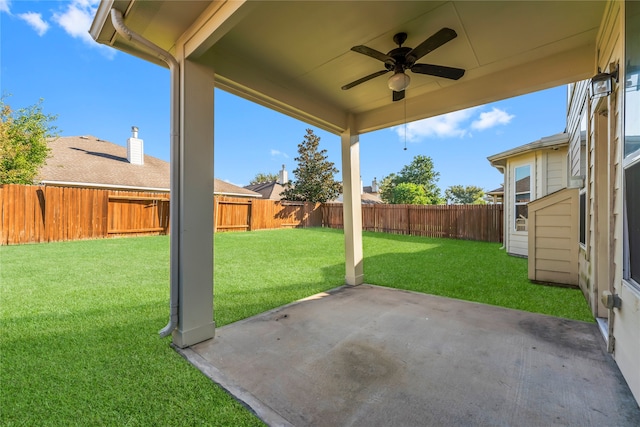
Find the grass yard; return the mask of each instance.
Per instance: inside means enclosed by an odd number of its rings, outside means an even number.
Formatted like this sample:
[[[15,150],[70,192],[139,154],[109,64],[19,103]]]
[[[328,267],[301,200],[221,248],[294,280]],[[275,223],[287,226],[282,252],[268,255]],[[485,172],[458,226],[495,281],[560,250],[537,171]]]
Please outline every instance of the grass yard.
[[[253,426],[262,423],[223,390],[213,384],[169,347],[170,339],[159,339],[157,332],[168,320],[169,237],[163,236],[0,247],[0,425],[116,425],[142,426],[182,425]],[[576,290],[535,285],[527,282],[527,260],[509,257],[496,244],[364,233],[365,277],[368,283],[442,295],[581,320],[592,320],[582,295]],[[342,231],[326,229],[305,229],[216,234],[215,239],[215,317],[218,327],[344,283],[344,248]]]

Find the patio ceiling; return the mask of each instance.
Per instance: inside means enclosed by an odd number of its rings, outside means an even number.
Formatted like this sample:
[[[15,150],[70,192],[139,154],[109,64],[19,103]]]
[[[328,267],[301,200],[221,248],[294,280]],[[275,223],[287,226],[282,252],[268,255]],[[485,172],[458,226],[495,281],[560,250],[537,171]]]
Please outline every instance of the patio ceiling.
[[[112,6],[124,12],[126,26],[179,57],[182,49],[188,58],[208,65],[215,70],[217,87],[338,134],[351,126],[351,132],[363,133],[402,123],[405,119],[412,121],[519,95],[591,77],[595,73],[596,37],[606,2],[595,1],[388,1],[346,1],[342,2],[286,1],[232,2],[115,0],[101,3],[91,30],[97,40],[162,65],[163,61],[149,56],[115,33],[108,14]],[[351,46],[363,44],[385,53],[395,47],[392,38],[396,32],[409,34],[404,46],[414,47],[443,27],[453,28],[459,36],[418,61],[467,69],[466,74],[458,81],[410,73],[411,83],[406,92],[406,101],[393,102],[386,81],[390,73],[344,91],[342,86],[365,75],[384,69],[383,63],[352,51]]]

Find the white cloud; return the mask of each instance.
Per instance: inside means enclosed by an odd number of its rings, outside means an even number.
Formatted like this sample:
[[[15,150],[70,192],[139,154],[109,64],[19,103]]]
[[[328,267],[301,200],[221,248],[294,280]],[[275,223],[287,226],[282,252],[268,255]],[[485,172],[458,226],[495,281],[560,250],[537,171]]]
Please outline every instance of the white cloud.
[[[94,43],[94,42],[88,32],[92,21],[92,17],[95,12],[86,2],[75,1],[69,5],[64,13],[55,13],[53,16],[53,20],[59,25],[71,36],[75,38],[79,38],[84,41]]]
[[[88,31],[89,31],[91,24],[97,8],[95,7],[99,0],[73,0],[67,7],[65,11],[54,13],[52,19],[71,37],[79,39],[90,47],[101,49],[105,56],[112,58],[115,54],[115,50],[107,46],[99,44],[93,40]]]
[[[275,149],[272,149],[270,150],[271,156],[275,157],[277,156],[281,156],[285,158],[289,158],[289,156],[285,153]]]
[[[433,136],[441,138],[454,137],[463,137],[469,135],[468,131],[463,125],[471,116],[476,108],[469,108],[471,109],[462,110],[413,122],[406,124],[406,139],[410,142],[415,142]],[[399,136],[403,140],[405,136],[405,124],[392,128]]]
[[[515,116],[507,113],[503,110],[494,107],[491,111],[481,113],[479,119],[472,122],[471,127],[477,130],[484,130],[495,126],[508,124]]]
[[[0,12],[4,12],[10,14],[11,14],[10,9],[10,0],[0,0]]]
[[[24,21],[33,29],[34,29],[39,36],[43,36],[49,28],[49,24],[42,19],[42,14],[34,12],[28,12],[26,13],[22,13],[17,15],[20,19]],[[2,6],[0,3],[0,9]]]

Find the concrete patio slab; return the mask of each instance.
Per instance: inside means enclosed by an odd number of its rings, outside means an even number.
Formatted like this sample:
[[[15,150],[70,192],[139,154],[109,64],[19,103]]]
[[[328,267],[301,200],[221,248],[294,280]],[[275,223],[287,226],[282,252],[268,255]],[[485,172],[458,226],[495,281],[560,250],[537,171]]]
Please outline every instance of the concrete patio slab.
[[[179,351],[204,373],[250,407],[269,425],[325,426],[640,426],[640,410],[617,367],[605,348],[596,324],[569,320],[469,302],[367,285],[343,287],[219,328],[215,339]]]

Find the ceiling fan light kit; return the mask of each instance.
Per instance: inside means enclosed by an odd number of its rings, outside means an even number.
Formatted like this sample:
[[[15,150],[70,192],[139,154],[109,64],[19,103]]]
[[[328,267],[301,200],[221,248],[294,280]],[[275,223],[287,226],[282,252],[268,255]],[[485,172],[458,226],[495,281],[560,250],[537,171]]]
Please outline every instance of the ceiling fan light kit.
[[[392,71],[395,73],[388,79],[388,87],[393,91],[392,101],[402,100],[411,79],[404,71],[409,70],[416,73],[457,80],[464,75],[465,69],[429,64],[418,64],[416,61],[441,46],[457,37],[457,33],[453,29],[443,28],[414,48],[405,47],[401,46],[407,38],[407,33],[398,33],[394,35],[393,40],[399,46],[385,54],[376,50],[363,45],[354,46],[350,50],[368,56],[384,63],[385,69],[368,75],[343,86],[342,90],[347,90],[367,81]]]
[[[388,87],[392,90],[398,92],[405,90],[409,85],[411,80],[409,76],[402,72],[398,72],[391,76],[388,80]]]

